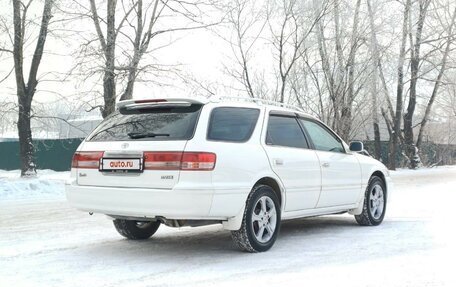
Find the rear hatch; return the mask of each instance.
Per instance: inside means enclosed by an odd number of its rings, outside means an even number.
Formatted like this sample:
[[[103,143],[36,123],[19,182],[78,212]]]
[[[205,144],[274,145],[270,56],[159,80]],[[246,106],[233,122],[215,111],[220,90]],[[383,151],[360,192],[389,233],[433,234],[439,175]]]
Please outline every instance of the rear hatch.
[[[185,101],[154,101],[130,101],[119,104],[119,109],[107,118],[90,134],[74,157],[72,166],[77,170],[77,183],[80,185],[114,187],[153,188],[171,189],[178,181],[186,144],[193,136],[202,106],[202,103]]]

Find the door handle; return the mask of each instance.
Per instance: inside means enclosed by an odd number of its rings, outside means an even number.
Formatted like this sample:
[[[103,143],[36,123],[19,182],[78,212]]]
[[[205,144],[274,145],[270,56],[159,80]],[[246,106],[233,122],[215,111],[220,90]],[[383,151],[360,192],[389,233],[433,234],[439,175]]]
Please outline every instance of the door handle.
[[[283,159],[274,159],[273,161],[275,165],[283,165],[284,161],[283,163]]]
[[[330,163],[328,162],[324,162],[322,165],[322,167],[326,168],[330,167]]]

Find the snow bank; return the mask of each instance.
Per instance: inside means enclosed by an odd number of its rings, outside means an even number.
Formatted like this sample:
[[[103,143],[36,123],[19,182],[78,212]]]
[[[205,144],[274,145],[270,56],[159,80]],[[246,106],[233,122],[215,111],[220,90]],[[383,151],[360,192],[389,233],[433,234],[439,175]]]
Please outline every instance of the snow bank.
[[[20,170],[8,171],[0,170],[0,201],[11,200],[41,199],[50,200],[60,200],[64,198],[64,185],[65,181],[69,176],[69,172],[57,172],[50,170],[39,170],[37,178],[20,178]]]
[[[410,175],[431,175],[436,173],[440,173],[450,171],[454,171],[456,168],[455,164],[454,166],[449,165],[451,166],[438,166],[431,168],[426,167],[413,170],[414,169],[408,169],[402,168],[398,169],[395,171],[390,171],[391,175],[405,175],[403,176]]]

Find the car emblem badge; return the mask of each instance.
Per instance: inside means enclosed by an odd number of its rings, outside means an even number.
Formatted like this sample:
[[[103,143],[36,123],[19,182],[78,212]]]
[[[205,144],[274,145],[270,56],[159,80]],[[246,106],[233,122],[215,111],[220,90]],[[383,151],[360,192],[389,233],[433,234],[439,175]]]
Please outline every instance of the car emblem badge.
[[[128,148],[129,144],[127,143],[123,143],[121,146],[122,149],[124,149]]]

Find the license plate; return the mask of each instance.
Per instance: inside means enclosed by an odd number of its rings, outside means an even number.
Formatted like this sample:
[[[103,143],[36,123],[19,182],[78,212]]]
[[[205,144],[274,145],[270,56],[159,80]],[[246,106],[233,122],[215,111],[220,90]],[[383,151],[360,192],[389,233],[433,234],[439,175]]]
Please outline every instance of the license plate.
[[[142,163],[142,159],[136,158],[123,159],[111,158],[103,158],[100,165],[100,171],[121,172],[141,172],[143,169]]]

